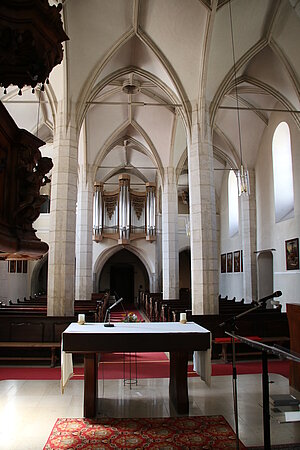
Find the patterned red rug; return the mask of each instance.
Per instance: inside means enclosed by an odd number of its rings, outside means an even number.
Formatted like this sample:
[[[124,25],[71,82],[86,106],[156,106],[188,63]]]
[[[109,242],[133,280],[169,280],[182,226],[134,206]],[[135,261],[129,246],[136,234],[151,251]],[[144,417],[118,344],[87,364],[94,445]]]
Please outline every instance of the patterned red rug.
[[[85,449],[89,450],[104,449],[163,449],[167,450],[186,449],[214,449],[224,449],[228,450],[236,448],[236,440],[234,432],[223,416],[204,416],[200,417],[156,418],[127,419],[105,418],[96,420],[82,419],[59,419],[58,418],[43,450]],[[247,449],[244,445],[240,443],[240,450]]]

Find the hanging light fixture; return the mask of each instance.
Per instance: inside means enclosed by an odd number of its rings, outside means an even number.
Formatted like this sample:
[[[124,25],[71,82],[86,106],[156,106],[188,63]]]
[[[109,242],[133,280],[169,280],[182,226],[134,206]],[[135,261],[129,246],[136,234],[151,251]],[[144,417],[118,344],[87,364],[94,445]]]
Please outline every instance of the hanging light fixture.
[[[234,39],[233,32],[232,14],[231,7],[231,0],[229,0],[229,8],[230,24],[232,47],[233,66],[234,74],[234,79],[236,102],[237,115],[238,131],[239,142],[240,162],[240,167],[237,171],[238,193],[239,196],[244,195],[250,195],[250,188],[248,171],[243,164],[242,145],[241,128],[240,119],[239,102],[237,86],[236,62],[235,57]]]

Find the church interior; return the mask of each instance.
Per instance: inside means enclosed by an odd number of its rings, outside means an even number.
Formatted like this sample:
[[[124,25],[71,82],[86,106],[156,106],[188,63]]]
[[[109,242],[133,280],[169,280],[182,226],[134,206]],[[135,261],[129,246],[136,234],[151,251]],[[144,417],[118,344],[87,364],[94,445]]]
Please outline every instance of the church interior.
[[[287,377],[269,372],[270,394],[291,394],[300,400],[300,276],[299,259],[300,215],[300,78],[300,0],[2,0],[0,8],[0,391],[3,402],[0,406],[0,437],[5,449],[42,449],[57,417],[82,417],[83,378],[70,380],[61,396],[58,379],[6,379],[1,371],[17,362],[19,369],[47,355],[53,369],[60,364],[61,333],[83,313],[85,320],[100,325],[114,314],[131,321],[128,312],[150,327],[159,322],[193,322],[211,333],[211,361],[221,360],[229,366],[232,349],[225,330],[255,340],[254,348],[242,342],[236,345],[237,357],[254,360],[255,344],[274,348],[271,358],[284,359],[282,348],[291,356]],[[232,396],[232,375],[212,376],[210,386],[198,377],[188,377],[190,416],[223,415],[234,431],[239,417],[241,442],[248,448],[263,445],[266,425],[263,421],[261,373],[250,373],[238,376],[239,401],[237,413]],[[164,417],[181,415],[168,406],[168,378],[140,379],[131,390],[122,381],[102,378],[97,389],[109,400],[105,414],[117,417]],[[299,421],[278,424],[271,414],[271,440],[273,445],[294,445],[286,448],[300,448]],[[26,437],[26,445],[7,423],[13,416]]]

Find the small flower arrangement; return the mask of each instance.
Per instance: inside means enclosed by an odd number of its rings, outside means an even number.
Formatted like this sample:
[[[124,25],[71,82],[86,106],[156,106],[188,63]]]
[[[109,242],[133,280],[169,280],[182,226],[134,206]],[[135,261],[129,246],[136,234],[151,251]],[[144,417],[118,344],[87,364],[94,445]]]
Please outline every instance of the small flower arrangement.
[[[123,322],[129,323],[130,322],[140,322],[140,321],[135,313],[131,312],[130,312],[125,315],[124,316]]]

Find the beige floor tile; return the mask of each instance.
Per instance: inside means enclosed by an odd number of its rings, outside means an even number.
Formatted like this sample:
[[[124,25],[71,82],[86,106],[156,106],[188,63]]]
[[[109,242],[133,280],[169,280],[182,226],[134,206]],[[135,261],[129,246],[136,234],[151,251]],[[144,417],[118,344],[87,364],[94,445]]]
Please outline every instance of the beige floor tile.
[[[71,380],[68,384],[63,395],[60,391],[60,384],[58,380],[44,381],[7,381],[0,381],[0,434],[1,450],[41,450],[45,443],[58,417],[82,417],[83,411],[83,380]],[[102,415],[108,417],[166,417],[175,415],[173,408],[169,408],[168,379],[143,379],[138,381],[138,385],[131,388],[123,385],[123,380],[100,380],[98,386]],[[190,415],[223,415],[235,431],[235,424],[233,407],[232,380],[230,376],[212,377],[212,383],[210,388],[197,377],[189,378]],[[238,377],[237,383],[238,397],[238,422],[240,439],[247,445],[263,445],[262,406],[261,381],[261,375],[243,375]],[[271,443],[300,442],[300,423],[279,424],[272,421],[271,426]],[[270,393],[285,393],[289,392],[288,380],[281,376],[270,374]]]

